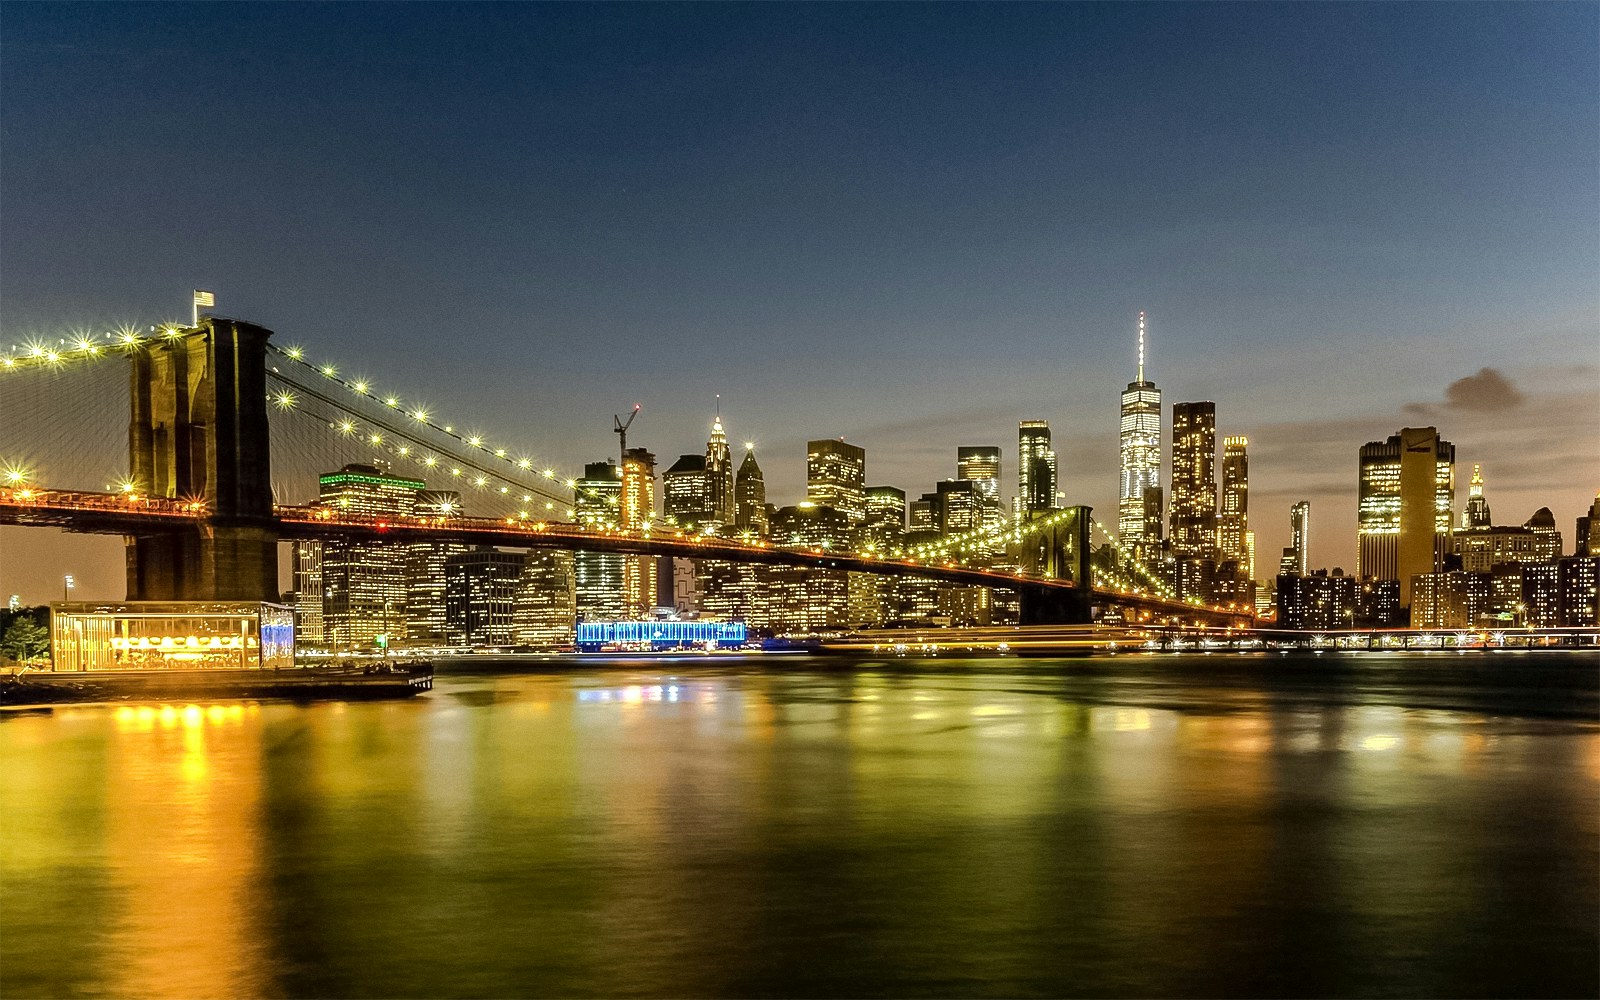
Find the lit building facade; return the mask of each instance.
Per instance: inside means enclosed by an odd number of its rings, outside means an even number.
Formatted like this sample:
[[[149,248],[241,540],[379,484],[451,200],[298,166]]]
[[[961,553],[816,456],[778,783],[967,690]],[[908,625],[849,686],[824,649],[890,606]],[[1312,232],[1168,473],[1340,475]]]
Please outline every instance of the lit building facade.
[[[737,516],[734,467],[731,458],[731,451],[719,413],[713,424],[705,455],[704,465],[707,478],[708,494],[708,516],[705,520],[718,527],[735,525]]]
[[[1055,508],[1058,478],[1057,458],[1051,444],[1051,432],[1047,420],[1026,420],[1019,423],[1019,446],[1018,493],[1013,504],[1019,520]]]
[[[467,552],[450,556],[445,564],[446,626],[447,644],[458,647],[508,647],[514,645],[514,614],[525,563],[525,553],[502,551],[480,546]]]
[[[1309,533],[1311,506],[1309,501],[1301,500],[1291,507],[1291,535],[1292,541],[1291,550],[1294,562],[1293,572],[1303,576],[1309,574]]]
[[[974,483],[969,480],[962,479],[941,481],[935,484],[938,510],[938,528],[942,535],[959,534],[973,531],[982,527],[984,511],[982,498]]]
[[[1173,448],[1170,511],[1171,525],[1170,540],[1177,571],[1177,595],[1184,600],[1195,598],[1210,602],[1216,561],[1217,491],[1215,468],[1215,405],[1211,402],[1174,403],[1172,420]]]
[[[891,551],[900,545],[906,526],[906,496],[904,491],[892,486],[874,486],[867,489],[867,515],[863,533],[865,542],[880,551]]]
[[[1469,497],[1461,517],[1460,525],[1462,529],[1486,528],[1492,526],[1492,518],[1490,508],[1484,493],[1484,481],[1480,464],[1474,464],[1472,476],[1469,485]]]
[[[407,545],[405,634],[408,642],[421,645],[442,645],[448,642],[445,590],[445,563],[451,556],[470,551],[471,547],[463,544],[440,542],[412,542]],[[416,494],[414,512],[420,516],[447,517],[463,515],[463,505],[458,491],[421,490]]]
[[[1224,439],[1223,448],[1221,493],[1217,524],[1217,543],[1219,560],[1231,561],[1244,570],[1246,576],[1252,575],[1250,564],[1248,514],[1248,439],[1242,436],[1231,436]]]
[[[1282,628],[1301,630],[1347,629],[1353,627],[1359,598],[1359,581],[1336,571],[1332,574],[1319,570],[1306,576],[1281,575],[1276,578],[1277,612],[1277,625]]]
[[[997,530],[1004,519],[1001,497],[1002,449],[997,446],[960,446],[957,450],[957,479],[971,482],[980,508],[979,526],[986,530]]]
[[[1442,554],[1447,551],[1453,522],[1455,449],[1452,443],[1440,439],[1436,428],[1406,428],[1385,441],[1367,443],[1359,451],[1357,574],[1363,578],[1400,580],[1403,606],[1410,604],[1410,576],[1442,570]]]
[[[662,512],[666,518],[685,528],[715,527],[721,523],[714,512],[711,480],[706,459],[699,454],[687,454],[681,456],[662,476]]]
[[[573,556],[573,571],[576,614],[581,619],[612,620],[626,617],[623,593],[623,555],[578,550]],[[584,477],[575,486],[574,509],[577,522],[592,530],[603,530],[618,523],[622,488],[620,471],[614,463],[607,461],[586,464]]]
[[[767,536],[769,529],[764,478],[752,448],[747,450],[739,467],[735,489],[735,524],[741,532],[747,531],[759,536]]]
[[[324,595],[323,609],[324,643],[332,650],[359,650],[390,644],[405,631],[407,610],[407,570],[410,547],[405,542],[324,540],[322,564]],[[319,478],[319,504],[341,512],[375,515],[410,515],[416,510],[417,498],[425,488],[423,481],[393,476],[373,466],[351,464]]]
[[[575,597],[574,553],[555,550],[532,550],[526,554],[512,609],[512,640],[515,645],[554,650],[570,648],[574,641]]]
[[[323,543],[318,540],[299,540],[292,544],[292,572],[297,643],[319,647],[324,641],[323,607],[325,596],[323,572]]]
[[[647,528],[656,518],[655,475],[655,456],[644,448],[629,448],[623,456],[620,522],[624,531],[635,531]],[[622,557],[624,610],[630,618],[648,617],[659,604],[658,559],[652,556],[627,555]]]
[[[834,439],[808,441],[807,476],[807,500],[812,504],[831,508],[846,517],[855,525],[865,521],[865,452],[863,448]]]
[[[1121,394],[1120,447],[1121,471],[1119,489],[1118,525],[1119,539],[1147,559],[1151,556],[1145,551],[1153,541],[1158,543],[1161,523],[1158,500],[1154,534],[1150,532],[1151,522],[1147,515],[1145,491],[1161,486],[1161,391],[1145,374],[1145,317],[1143,312],[1139,313],[1137,377]]]

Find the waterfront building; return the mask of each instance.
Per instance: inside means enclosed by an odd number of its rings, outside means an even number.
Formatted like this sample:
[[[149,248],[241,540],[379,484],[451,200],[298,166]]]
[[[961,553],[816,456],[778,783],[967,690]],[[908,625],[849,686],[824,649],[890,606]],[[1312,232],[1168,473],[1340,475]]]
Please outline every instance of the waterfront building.
[[[1477,627],[1490,618],[1494,594],[1490,574],[1457,570],[1420,574],[1414,578],[1409,616],[1411,629],[1467,629]]]
[[[997,446],[960,446],[957,450],[957,479],[972,482],[980,509],[979,526],[985,530],[998,530],[1004,520],[1001,498],[1002,449]]]
[[[1556,562],[1536,562],[1519,566],[1522,582],[1522,619],[1515,624],[1538,628],[1557,627],[1561,622],[1561,602],[1560,569]]]
[[[408,546],[405,542],[387,541],[328,539],[322,545],[324,643],[333,650],[362,650],[391,643],[406,628]],[[409,515],[415,511],[418,496],[425,488],[423,481],[394,476],[373,465],[347,464],[340,471],[319,476],[319,504],[343,513],[374,515]]]
[[[1600,624],[1600,592],[1597,588],[1597,579],[1600,575],[1600,555],[1566,557],[1558,561],[1558,621],[1562,627],[1594,627]]]
[[[831,508],[844,516],[854,525],[865,521],[865,452],[863,448],[847,443],[840,438],[808,441],[807,478],[807,501],[813,504]]]
[[[325,596],[323,572],[323,543],[319,540],[296,540],[292,547],[292,573],[294,600],[293,604],[296,626],[296,641],[302,645],[321,646],[325,640],[323,610]]]
[[[740,531],[765,536],[769,531],[769,507],[767,503],[763,475],[755,456],[752,445],[747,445],[747,451],[739,467],[735,490],[735,524]]]
[[[621,528],[625,531],[648,530],[656,518],[655,475],[655,456],[644,448],[630,448],[623,454],[622,483],[619,511]],[[622,557],[623,593],[624,608],[628,617],[641,618],[649,616],[659,604],[658,558],[651,556],[627,555]]]
[[[575,553],[535,549],[526,554],[513,605],[511,637],[514,645],[553,650],[568,649],[574,641],[574,623],[576,615],[575,588]]]
[[[1139,313],[1136,379],[1121,393],[1120,426],[1120,470],[1118,521],[1119,540],[1147,561],[1152,557],[1148,549],[1159,543],[1161,530],[1160,497],[1157,498],[1153,532],[1146,492],[1152,489],[1159,489],[1161,477],[1161,392],[1153,381],[1147,380],[1145,372],[1145,313]]]
[[[838,629],[847,625],[849,617],[848,575],[845,571],[784,566],[767,566],[763,568],[769,627],[778,632],[807,633]],[[778,509],[773,521],[772,539],[777,545],[813,550],[848,551],[855,524],[851,518],[827,506],[807,501]]]
[[[662,476],[662,510],[664,516],[686,530],[699,530],[703,526],[715,528],[720,523],[713,509],[713,489],[707,459],[699,454],[684,454]]]
[[[1358,512],[1358,574],[1363,578],[1400,580],[1403,606],[1410,604],[1410,581],[1415,575],[1443,570],[1443,555],[1448,549],[1453,517],[1455,445],[1439,438],[1437,428],[1406,428],[1382,442],[1370,442],[1359,449]]]
[[[1402,612],[1398,580],[1368,580],[1360,581],[1355,621],[1356,626],[1364,628],[1403,628],[1406,622]]]
[[[1311,506],[1309,501],[1301,500],[1291,507],[1291,527],[1292,547],[1285,552],[1292,553],[1294,561],[1294,572],[1299,575],[1307,575],[1309,571],[1309,527]]]
[[[708,488],[708,516],[704,521],[713,522],[716,527],[735,525],[737,520],[735,471],[731,458],[731,451],[719,412],[713,423],[706,450],[704,464]]]
[[[626,616],[623,592],[623,555],[580,550],[573,554],[573,572],[576,614],[580,619],[615,620]],[[577,482],[574,494],[574,516],[579,524],[593,531],[614,529],[618,523],[622,484],[620,471],[614,463],[605,461],[586,464],[583,478]]]
[[[514,612],[525,562],[525,553],[503,551],[480,545],[466,552],[450,556],[445,563],[446,641],[450,646],[479,648],[508,647],[514,644]]]
[[[1229,436],[1224,439],[1223,446],[1220,505],[1217,516],[1217,547],[1219,560],[1230,560],[1242,566],[1248,565],[1248,439],[1243,436]]]
[[[904,491],[892,486],[875,486],[867,488],[867,510],[863,536],[864,542],[880,551],[891,551],[899,546],[906,527],[906,496]]]
[[[447,643],[445,563],[451,556],[470,551],[470,546],[458,543],[426,541],[408,543],[406,547],[406,588],[405,633],[408,643],[432,647]],[[463,508],[459,492],[448,490],[421,490],[415,496],[413,513],[426,517],[444,517],[461,516]]]
[[[1325,570],[1319,570],[1307,575],[1281,575],[1277,577],[1276,586],[1278,604],[1277,623],[1282,628],[1302,630],[1324,630],[1353,628],[1360,588],[1356,579],[1345,574],[1336,568],[1331,575]]]
[[[1171,486],[1171,546],[1177,572],[1177,595],[1182,600],[1197,599],[1208,603],[1212,601],[1217,552],[1217,491],[1215,469],[1215,404],[1211,402],[1174,403],[1172,420],[1173,442],[1173,462]]]
[[[1014,502],[1014,511],[1020,521],[1036,513],[1054,509],[1056,505],[1057,481],[1057,459],[1051,445],[1051,433],[1047,420],[1024,420],[1019,423],[1019,490]]]

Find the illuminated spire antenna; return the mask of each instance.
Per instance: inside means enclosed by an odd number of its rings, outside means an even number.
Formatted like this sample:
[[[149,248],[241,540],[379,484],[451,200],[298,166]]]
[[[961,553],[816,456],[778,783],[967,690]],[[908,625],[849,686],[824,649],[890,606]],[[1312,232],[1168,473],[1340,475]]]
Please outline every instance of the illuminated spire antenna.
[[[1137,381],[1141,383],[1145,381],[1144,373],[1145,363],[1145,313],[1140,310],[1138,329],[1138,374]]]

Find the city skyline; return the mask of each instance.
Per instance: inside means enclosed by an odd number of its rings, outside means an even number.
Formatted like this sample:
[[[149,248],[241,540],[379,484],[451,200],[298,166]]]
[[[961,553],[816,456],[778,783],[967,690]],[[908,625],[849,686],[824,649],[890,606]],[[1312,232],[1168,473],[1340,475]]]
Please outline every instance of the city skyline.
[[[1257,554],[1288,546],[1287,509],[1304,498],[1317,510],[1310,565],[1355,568],[1356,447],[1410,425],[1434,425],[1489,475],[1501,519],[1518,523],[1544,505],[1567,527],[1592,501],[1595,436],[1572,417],[1598,409],[1597,190],[1595,10],[1581,7],[1453,8],[1154,8],[1024,7],[977,19],[930,7],[891,19],[866,9],[718,10],[686,34],[672,9],[393,9],[380,47],[356,11],[180,8],[21,8],[9,15],[1,74],[7,95],[0,343],[115,322],[186,318],[188,287],[215,289],[218,312],[249,319],[512,441],[572,474],[614,451],[609,415],[643,402],[634,438],[662,457],[700,449],[719,393],[732,442],[755,440],[775,502],[802,496],[806,441],[838,436],[869,451],[869,481],[918,495],[946,477],[957,446],[1002,446],[1002,483],[1014,484],[1016,422],[1047,420],[1067,498],[1116,519],[1118,454],[1115,394],[1134,376],[1132,316],[1149,313],[1149,376],[1162,388],[1164,445],[1174,401],[1216,401],[1218,434],[1249,437]],[[216,52],[241,62],[207,89],[170,74],[141,94],[123,93],[127,70]],[[884,86],[926,102],[910,121],[871,95]],[[357,114],[322,93],[403,94]],[[413,64],[437,74],[425,95],[406,76]],[[897,59],[877,43],[887,37],[919,55]],[[225,150],[270,149],[262,163]]]

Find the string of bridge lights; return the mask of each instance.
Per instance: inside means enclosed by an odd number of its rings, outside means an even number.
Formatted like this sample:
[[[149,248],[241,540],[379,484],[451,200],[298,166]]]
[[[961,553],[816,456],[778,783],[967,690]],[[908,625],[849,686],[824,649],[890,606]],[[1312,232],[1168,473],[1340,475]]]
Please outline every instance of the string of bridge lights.
[[[557,484],[612,508],[619,507],[619,497],[582,486],[576,478],[560,478],[552,468],[536,469],[531,457],[512,457],[510,450],[487,442],[481,434],[456,432],[454,426],[438,422],[425,404],[406,402],[396,394],[381,394],[366,377],[344,378],[336,364],[310,362],[302,346],[281,347],[268,343],[268,351],[362,399],[404,416],[410,421],[508,467]],[[80,331],[54,341],[33,338],[0,353],[0,372],[13,372],[41,367],[62,368],[72,361],[97,361],[117,353],[130,354],[154,344],[177,339],[190,328],[171,322],[149,326],[146,333],[129,324],[98,335]],[[990,551],[996,542],[1007,540],[1018,543],[1075,515],[1070,509],[1025,521],[1017,514],[1001,523],[922,544],[881,552],[870,546],[860,552],[862,556],[896,558],[933,564],[958,552]],[[326,425],[344,437],[364,436],[368,444],[434,472],[441,471],[442,459],[424,442],[410,439],[424,450],[390,440],[390,433],[406,441],[407,436],[373,423],[370,432],[361,422],[347,417]],[[523,504],[536,502],[528,486],[469,461],[443,466],[444,473],[481,491],[493,491],[510,498],[515,487]],[[1096,519],[1092,525],[1116,546],[1122,563],[1144,578],[1146,586],[1164,599],[1178,601],[1177,596]],[[309,392],[311,387],[295,382],[273,368],[269,370],[285,387],[268,394],[269,401],[280,410],[292,410],[301,403],[293,389]],[[565,516],[608,531],[624,530],[615,520],[598,520],[596,511],[568,507]],[[0,468],[0,477],[9,486],[27,481],[29,473],[18,465]],[[129,479],[112,487],[120,493],[137,489]],[[648,536],[656,519],[651,518],[637,526]],[[677,529],[675,516],[660,517],[661,524]],[[529,521],[534,514],[523,508],[514,520]],[[345,409],[335,400],[319,397],[331,407]],[[1132,590],[1133,577],[1117,581]],[[546,499],[545,510],[555,510],[554,500]],[[479,474],[470,477],[462,466],[474,468]]]

